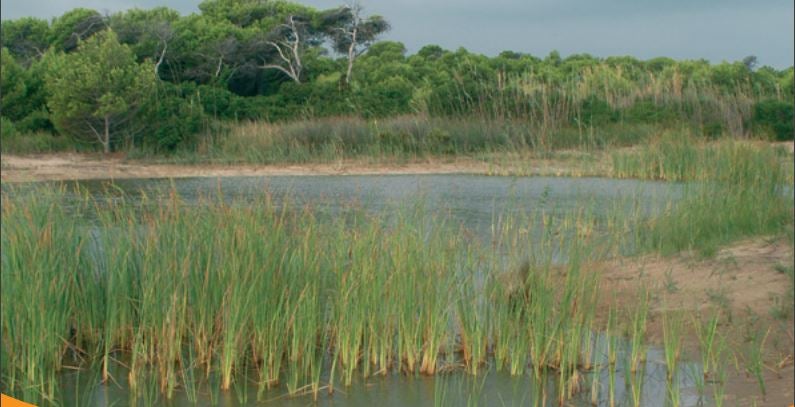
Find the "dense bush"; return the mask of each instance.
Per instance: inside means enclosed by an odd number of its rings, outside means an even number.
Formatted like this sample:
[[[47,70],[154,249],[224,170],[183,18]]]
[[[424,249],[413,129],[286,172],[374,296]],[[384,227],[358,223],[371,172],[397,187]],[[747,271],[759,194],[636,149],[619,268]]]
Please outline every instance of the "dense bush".
[[[793,127],[793,111],[794,107],[793,103],[771,99],[760,101],[754,105],[753,116],[753,124],[758,127],[771,132],[775,139],[781,141],[786,141],[791,140],[795,137]]]
[[[235,113],[231,108],[235,95],[231,91],[214,86],[203,85],[197,86],[192,86],[192,84],[187,84],[182,91],[183,97],[195,97],[197,101],[202,107],[205,113],[213,118],[235,119]]]
[[[55,128],[51,120],[49,112],[45,109],[41,109],[32,112],[16,123],[16,126],[20,132],[27,133],[44,132],[51,133],[55,131]]]
[[[113,110],[120,133],[112,146],[139,146],[162,152],[195,145],[195,137],[208,123],[244,121],[288,122],[344,117],[380,119],[411,115],[446,120],[444,126],[422,134],[402,129],[378,129],[380,147],[402,152],[425,151],[427,143],[439,143],[432,151],[475,151],[509,144],[531,148],[640,142],[646,135],[633,138],[628,129],[687,127],[709,137],[770,133],[778,139],[792,139],[793,68],[754,67],[751,58],[731,63],[711,64],[704,59],[677,61],[666,57],[643,61],[630,57],[600,58],[583,53],[564,57],[553,51],[545,59],[510,50],[493,57],[431,45],[410,56],[403,44],[393,41],[374,41],[378,33],[369,33],[365,42],[356,45],[356,57],[349,60],[342,33],[350,20],[342,9],[324,11],[293,3],[244,2],[207,0],[201,4],[200,13],[184,16],[170,9],[132,10],[105,16],[93,10],[75,9],[51,21],[24,19],[2,22],[2,114],[21,133],[52,132],[54,122],[59,133],[83,133],[83,139],[94,143],[102,131],[99,117]],[[131,96],[139,86],[124,87],[122,78],[109,79],[113,68],[123,60],[126,72],[146,73],[161,88],[168,88],[135,120],[129,120],[141,102]],[[84,55],[98,36],[118,38],[116,57]],[[301,17],[297,33],[285,32],[283,22],[291,16]],[[81,79],[59,80],[67,73],[75,71],[77,60],[86,66]],[[103,92],[82,92],[85,97],[73,97],[73,90],[90,83]],[[273,44],[286,44],[297,36],[302,41],[296,49],[275,49]],[[330,140],[309,143],[323,148],[340,147],[329,134]],[[323,136],[308,125],[312,140]],[[458,126],[458,120],[470,120],[473,125]],[[344,140],[345,149],[359,136]],[[68,112],[74,120],[62,120]]]
[[[151,130],[144,133],[143,139],[145,147],[153,149],[158,152],[173,151],[179,146],[195,146],[196,135],[204,129],[207,119],[201,107],[192,99],[186,99],[176,95],[167,93],[159,97],[155,106],[155,110],[152,115]]]
[[[589,125],[602,125],[607,123],[616,121],[618,114],[606,101],[596,96],[590,96],[583,100],[580,107],[580,119],[582,123]]]
[[[4,140],[8,138],[11,138],[15,136],[17,132],[13,122],[9,119],[3,116],[0,116],[0,134]]]
[[[673,111],[670,106],[657,104],[650,100],[643,100],[635,103],[623,111],[623,119],[628,122],[633,123],[659,123],[669,121],[676,119],[676,112]]]

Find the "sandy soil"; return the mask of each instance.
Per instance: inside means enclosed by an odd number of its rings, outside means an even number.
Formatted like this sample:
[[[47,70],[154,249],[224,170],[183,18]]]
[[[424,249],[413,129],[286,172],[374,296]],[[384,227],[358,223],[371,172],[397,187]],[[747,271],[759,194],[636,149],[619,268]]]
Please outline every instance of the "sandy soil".
[[[111,155],[63,153],[19,156],[5,154],[0,157],[0,179],[4,182],[18,182],[52,180],[152,178],[213,177],[236,176],[302,175],[434,174],[466,173],[471,174],[495,174],[518,173],[528,175],[576,176],[609,174],[607,156],[575,150],[557,152],[555,158],[540,158],[500,157],[499,166],[472,159],[430,160],[424,162],[401,164],[368,163],[364,161],[348,161],[325,164],[309,164],[249,165],[245,164],[223,165],[179,165],[157,164],[127,160],[120,154]],[[795,142],[778,142],[773,144],[792,153],[795,149]],[[630,152],[633,147],[622,148]]]
[[[753,405],[788,406],[795,400],[793,358],[795,348],[792,304],[787,299],[788,291],[792,291],[792,284],[781,268],[793,265],[793,246],[785,240],[757,239],[738,243],[723,249],[713,258],[705,259],[697,255],[686,254],[668,258],[656,256],[615,260],[594,266],[602,275],[601,298],[605,300],[601,307],[603,315],[613,299],[626,306],[631,306],[640,288],[650,288],[651,298],[648,335],[652,343],[661,344],[663,339],[661,313],[668,311],[682,310],[686,317],[698,315],[699,311],[709,312],[719,308],[725,315],[721,330],[727,337],[739,365],[739,370],[731,369],[726,397],[727,405],[749,406]],[[762,399],[757,382],[744,371],[744,352],[748,332],[766,332],[770,329],[765,345],[765,380],[768,391],[767,397]],[[697,346],[694,334],[685,335],[685,347],[690,355],[695,355]],[[788,313],[783,316],[774,317],[775,310]]]
[[[603,289],[617,293],[636,292],[641,285],[647,287],[653,292],[660,294],[652,297],[651,311],[656,312],[671,310],[699,311],[715,308],[720,308],[735,315],[750,312],[765,316],[776,303],[777,298],[783,298],[789,288],[789,277],[778,268],[792,264],[793,248],[782,240],[756,239],[735,244],[723,249],[713,258],[705,259],[696,254],[687,254],[671,257],[654,256],[637,258],[622,258],[600,265],[603,277]]]
[[[283,175],[329,175],[352,174],[380,174],[446,173],[476,170],[457,164],[420,164],[402,167],[396,166],[368,166],[356,164],[319,164],[264,166],[248,165],[169,165],[132,162],[116,157],[102,159],[87,155],[73,154],[60,154],[56,155],[20,156],[2,156],[2,180],[8,182],[52,180],[141,178],[221,177],[230,176]]]
[[[301,175],[437,174],[465,173],[470,174],[491,174],[511,167],[496,168],[484,162],[470,159],[457,159],[449,161],[432,161],[403,164],[371,164],[359,161],[349,161],[330,164],[272,165],[178,165],[156,164],[126,160],[119,156],[102,157],[94,155],[62,153],[61,154],[24,156],[4,155],[0,156],[0,178],[4,182],[17,182],[55,180],[100,179],[211,177],[240,176]],[[538,160],[527,162],[512,163],[521,165],[521,172],[537,175],[581,175],[572,165],[558,160]]]

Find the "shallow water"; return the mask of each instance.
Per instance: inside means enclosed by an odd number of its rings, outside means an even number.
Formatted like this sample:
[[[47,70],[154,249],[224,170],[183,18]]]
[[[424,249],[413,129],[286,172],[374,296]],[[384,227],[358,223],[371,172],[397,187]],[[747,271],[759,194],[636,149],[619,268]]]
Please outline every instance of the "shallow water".
[[[681,186],[671,183],[591,178],[499,177],[464,175],[397,175],[393,176],[295,176],[119,180],[115,181],[85,181],[61,183],[34,183],[3,187],[3,193],[12,194],[31,189],[63,186],[71,199],[80,200],[79,190],[98,198],[108,198],[135,203],[147,199],[151,200],[166,199],[174,190],[186,204],[200,204],[205,197],[252,204],[267,193],[278,206],[288,199],[294,206],[310,205],[334,217],[354,206],[374,214],[389,214],[402,205],[421,203],[428,213],[442,216],[473,231],[484,240],[491,239],[492,225],[509,215],[519,216],[541,211],[559,216],[586,208],[598,217],[613,211],[637,210],[641,216],[648,216],[661,210],[681,193]],[[333,397],[322,391],[316,403],[311,396],[286,397],[284,388],[275,389],[260,397],[271,405],[289,406],[320,405],[368,406],[447,405],[530,405],[541,395],[528,374],[518,377],[491,371],[475,378],[461,372],[431,377],[407,377],[396,374],[357,380],[350,388],[337,387]],[[124,371],[118,371],[120,382],[116,384],[98,385],[96,377],[66,373],[63,377],[64,400],[91,405],[130,405],[130,392],[124,388]],[[178,406],[215,404],[226,406],[262,404],[257,402],[257,388],[252,384],[240,384],[228,392],[219,392],[217,382],[199,385],[196,405],[181,391],[170,401],[157,398],[157,389],[145,404],[162,404]],[[665,366],[659,349],[650,349],[644,376],[643,405],[666,406]],[[682,392],[682,405],[696,405],[697,399],[684,368],[678,376]],[[589,388],[572,401],[574,405],[590,405],[591,376],[585,376],[584,386]],[[600,384],[599,405],[607,405],[607,370],[598,371]],[[616,379],[616,397],[624,406],[629,394],[620,372]],[[547,405],[557,405],[553,375],[548,386]]]
[[[4,193],[42,187],[51,188],[63,187],[73,192],[78,188],[98,198],[138,202],[145,196],[149,199],[166,199],[173,190],[186,204],[195,204],[204,199],[216,199],[221,196],[228,201],[254,202],[268,194],[277,205],[288,199],[294,208],[308,204],[333,215],[352,207],[358,207],[377,214],[389,213],[401,206],[421,203],[427,212],[443,216],[485,237],[490,234],[492,225],[509,214],[519,216],[541,211],[558,216],[586,207],[596,215],[603,215],[610,211],[626,211],[636,208],[643,217],[661,210],[669,201],[681,195],[682,186],[672,183],[602,178],[520,177],[503,177],[468,175],[398,175],[386,176],[359,175],[355,176],[293,176],[155,179],[96,180],[18,184],[14,186],[3,185]]]
[[[87,377],[74,373],[65,373],[62,381],[63,397],[67,404],[103,406],[162,405],[181,407],[200,405],[216,405],[224,407],[267,405],[289,407],[313,405],[321,406],[384,407],[423,406],[558,406],[556,387],[557,375],[549,373],[543,391],[530,372],[517,376],[512,376],[506,372],[496,372],[489,366],[478,376],[457,372],[432,376],[407,376],[395,373],[367,378],[357,376],[350,388],[337,384],[332,395],[322,386],[316,400],[311,394],[289,396],[284,388],[277,387],[261,394],[258,401],[256,385],[235,383],[232,389],[225,392],[218,390],[218,380],[213,378],[197,385],[195,401],[178,391],[172,399],[166,400],[156,391],[157,385],[154,381],[150,395],[132,401],[123,380],[127,372],[117,366],[112,373],[123,381],[109,384],[98,384],[98,376]],[[670,405],[663,351],[656,348],[649,348],[643,374],[640,406],[661,407]],[[582,390],[564,404],[568,406],[592,406],[593,375],[597,375],[597,406],[609,406],[609,372],[605,368],[582,374]],[[680,390],[680,406],[713,406],[709,394],[699,397],[692,377],[703,374],[698,364],[681,362],[674,381]],[[632,406],[632,396],[628,380],[623,368],[618,366],[615,378],[615,400],[617,406]],[[603,363],[606,356],[605,342],[596,343],[595,364]],[[328,374],[321,378],[321,386],[328,384]],[[251,372],[248,380],[252,381],[257,373]],[[618,352],[621,366],[622,352]]]

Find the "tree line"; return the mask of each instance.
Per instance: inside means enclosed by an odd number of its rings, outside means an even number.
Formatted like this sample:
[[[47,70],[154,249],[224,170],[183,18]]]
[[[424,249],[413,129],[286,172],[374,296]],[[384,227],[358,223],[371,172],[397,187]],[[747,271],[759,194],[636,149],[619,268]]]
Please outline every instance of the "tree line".
[[[322,10],[287,1],[250,0],[206,0],[199,5],[200,12],[184,16],[169,8],[134,9],[108,15],[80,7],[50,21],[34,18],[2,21],[1,118],[4,138],[44,132],[87,145],[98,145],[104,152],[135,147],[161,152],[189,146],[214,122],[249,120],[283,121],[332,116],[356,116],[372,118],[412,114],[532,122],[541,133],[564,127],[634,122],[688,122],[705,133],[749,135],[760,129],[782,139],[792,139],[793,68],[758,67],[754,57],[731,63],[710,64],[707,60],[678,61],[662,57],[644,61],[631,57],[600,58],[581,53],[563,58],[556,51],[543,58],[507,50],[494,57],[429,45],[410,56],[401,42],[376,40],[391,27],[384,17],[368,14],[357,4]]]

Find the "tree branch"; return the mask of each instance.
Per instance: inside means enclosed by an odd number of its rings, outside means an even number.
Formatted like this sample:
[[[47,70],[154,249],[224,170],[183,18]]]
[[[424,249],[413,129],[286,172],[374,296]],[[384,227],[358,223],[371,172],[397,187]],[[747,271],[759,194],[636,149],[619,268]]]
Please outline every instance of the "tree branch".
[[[296,82],[300,83],[299,79],[291,72],[286,69],[280,65],[274,64],[268,64],[260,66],[263,69],[276,69],[286,74],[287,75]]]

